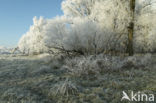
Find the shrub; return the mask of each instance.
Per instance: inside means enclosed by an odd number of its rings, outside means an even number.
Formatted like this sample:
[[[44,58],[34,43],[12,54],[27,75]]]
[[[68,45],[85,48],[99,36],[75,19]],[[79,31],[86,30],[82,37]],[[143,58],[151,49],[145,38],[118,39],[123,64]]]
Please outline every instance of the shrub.
[[[92,56],[84,57],[84,56],[72,58],[73,59],[66,59],[65,64],[63,67],[64,70],[65,68],[68,72],[70,74],[74,76],[85,78],[89,79],[98,77],[101,73],[108,72],[117,71],[123,69],[129,69],[142,67],[144,68],[152,63],[151,56],[150,54],[144,55],[146,56],[140,56],[126,57],[112,56],[106,55],[100,54],[102,55]]]
[[[54,86],[50,91],[53,91],[49,93],[51,94],[48,95],[60,96],[63,96],[68,97],[72,95],[76,95],[76,94],[78,91],[77,86],[73,83],[70,81],[69,80],[69,79],[64,80],[66,81],[62,81],[57,84],[54,85]]]

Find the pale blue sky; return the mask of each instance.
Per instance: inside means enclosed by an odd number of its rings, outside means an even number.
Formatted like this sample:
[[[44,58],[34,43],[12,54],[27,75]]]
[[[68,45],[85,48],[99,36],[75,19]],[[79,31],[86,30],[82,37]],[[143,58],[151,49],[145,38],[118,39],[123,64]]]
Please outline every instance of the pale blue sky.
[[[0,0],[0,46],[15,46],[22,35],[28,31],[30,26],[33,22],[32,23],[32,18],[35,16],[39,17],[42,16],[45,18],[52,18],[58,15],[62,15],[63,14],[61,10],[61,4],[62,0]]]

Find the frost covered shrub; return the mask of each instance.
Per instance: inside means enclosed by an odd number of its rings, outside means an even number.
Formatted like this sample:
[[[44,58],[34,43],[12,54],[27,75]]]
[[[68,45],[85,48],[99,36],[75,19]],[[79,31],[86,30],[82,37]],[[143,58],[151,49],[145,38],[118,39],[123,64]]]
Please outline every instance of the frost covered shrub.
[[[18,46],[21,52],[28,54],[37,54],[45,52],[51,53],[55,52],[50,48],[53,47],[55,49],[62,48],[64,39],[66,36],[66,27],[65,29],[66,22],[64,21],[68,20],[64,17],[57,17],[53,19],[43,19],[43,17],[40,17],[38,20],[35,16],[33,20],[34,24],[30,27],[30,30],[24,35],[22,37],[19,42]]]
[[[120,63],[120,58],[116,57],[108,56],[104,55],[100,54],[102,55],[93,56],[83,57],[84,56],[80,57],[74,58],[70,60],[71,59],[67,59],[65,65],[62,67],[65,69],[67,69],[70,74],[76,76],[80,77],[87,78],[89,79],[90,77],[95,78],[102,72],[104,71],[108,71],[117,70],[121,68],[122,66],[121,61]]]
[[[49,52],[53,53],[56,52],[77,52],[81,54],[97,54],[102,53],[106,51],[111,51],[120,50],[124,51],[126,39],[123,35],[126,32],[117,32],[113,29],[105,26],[112,25],[112,22],[108,23],[105,22],[107,22],[106,18],[110,18],[111,20],[115,17],[117,17],[117,16],[113,16],[113,18],[108,17],[108,15],[110,15],[116,12],[115,9],[112,12],[108,13],[102,17],[104,19],[100,19],[100,18],[103,14],[105,12],[112,9],[106,8],[108,9],[99,9],[103,11],[105,11],[101,14],[99,14],[100,12],[99,11],[95,11],[94,8],[98,7],[98,4],[100,8],[104,3],[105,5],[109,2],[102,1],[98,1],[86,0],[88,1],[82,0],[77,1],[75,0],[70,1],[68,0],[64,0],[62,4],[63,11],[65,12],[65,15],[61,17],[57,17],[53,19],[44,19],[41,17],[40,19],[34,18],[34,25],[30,27],[30,30],[21,38],[19,42],[19,46],[20,50],[24,53],[32,54],[36,53]],[[115,1],[110,3],[110,5],[115,5],[116,2],[123,4],[119,2],[121,0],[117,0]],[[103,21],[106,23],[103,25],[101,25],[101,21]],[[77,8],[81,8],[81,11],[77,10]],[[72,7],[71,8],[76,11],[72,11],[70,8]],[[121,17],[125,17],[125,14],[124,16]],[[123,27],[123,22],[122,25]]]
[[[109,30],[105,30],[101,28],[97,22],[87,18],[76,18],[72,19],[72,20],[65,17],[56,17],[58,18],[47,20],[43,20],[43,18],[38,19],[37,21],[34,17],[34,26],[31,27],[29,32],[21,38],[20,42],[19,43],[19,47],[22,52],[30,54],[46,52],[57,53],[69,53],[90,54],[98,54],[111,51],[120,51],[124,52],[125,50],[125,45],[121,44],[125,42],[121,42],[118,34],[114,32],[110,32]]]
[[[123,67],[121,68],[129,69],[127,68],[132,68],[133,67],[134,68],[145,67],[149,66],[152,62],[151,58],[151,54],[147,54],[142,56],[136,56],[138,55],[130,57],[125,57],[125,59],[123,61]]]
[[[72,75],[74,75],[80,77],[96,76],[100,73],[100,69],[94,60],[89,59],[91,58],[87,58],[81,57],[83,58],[76,58],[71,60],[67,60],[66,63],[66,64],[63,68],[68,70],[68,72]]]
[[[107,51],[116,51],[125,52],[125,48],[124,41],[127,39],[123,37],[122,38],[123,41],[121,41],[121,39],[118,34],[112,31],[110,31],[106,29],[101,28],[99,24],[95,21],[91,21],[93,20],[87,18],[85,19],[80,18],[76,18],[74,19],[73,20],[73,24],[70,25],[70,29],[68,34],[67,37],[66,41],[64,42],[65,46],[64,48],[66,48],[68,50],[80,52],[83,54],[98,54],[103,53]],[[122,44],[123,42],[123,46]]]
[[[44,40],[43,36],[44,37],[43,33],[44,31],[44,27],[47,22],[44,18],[43,20],[43,17],[40,17],[38,20],[37,17],[34,17],[33,19],[34,25],[31,26],[29,31],[21,37],[21,38],[18,45],[20,51],[24,53],[25,54],[34,54],[46,52],[47,50],[46,45],[45,47],[43,40]]]
[[[92,78],[96,77],[102,73],[107,72],[111,72],[120,70],[125,69],[132,69],[132,68],[136,69],[140,67],[144,68],[150,65],[152,62],[151,58],[151,54],[149,54],[142,56],[125,57],[113,56],[106,55],[100,54],[102,55],[93,56],[83,57],[85,56],[79,57],[78,57],[71,59],[67,59],[64,66],[62,68],[67,70],[69,74],[80,77],[87,78],[89,79],[91,76]]]
[[[52,48],[59,51],[66,49],[62,47],[64,47],[64,42],[68,36],[67,33],[68,33],[67,29],[68,30],[67,26],[68,22],[68,19],[64,17],[57,17],[54,19],[50,19],[45,27],[44,36],[44,43],[48,48]],[[55,52],[54,49],[53,52]]]
[[[50,93],[49,96],[53,95],[56,96],[64,96],[68,97],[72,95],[76,95],[76,94],[78,91],[77,86],[73,83],[70,81],[69,80],[69,79],[64,80],[66,81],[62,81],[54,85],[54,87],[49,91],[52,91],[48,93]]]

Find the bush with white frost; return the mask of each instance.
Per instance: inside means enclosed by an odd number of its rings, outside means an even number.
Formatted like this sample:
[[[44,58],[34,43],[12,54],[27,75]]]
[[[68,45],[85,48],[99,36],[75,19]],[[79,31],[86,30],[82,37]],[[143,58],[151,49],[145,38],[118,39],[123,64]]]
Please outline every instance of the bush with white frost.
[[[72,21],[64,17],[59,17],[52,20],[47,20],[47,22],[43,25],[39,27],[43,28],[41,29],[41,33],[37,34],[34,30],[38,29],[38,26],[32,26],[32,28],[27,34],[22,37],[19,43],[19,46],[20,50],[24,52],[29,54],[47,52],[55,53],[58,52],[66,52],[70,53],[73,52],[83,54],[96,54],[103,53],[107,51],[120,51],[125,52],[125,46],[124,42],[121,42],[119,36],[114,32],[108,32],[107,30],[103,30],[98,24],[98,23],[89,19],[77,18],[73,19]],[[39,21],[35,21],[37,22],[41,22],[42,19],[40,17]],[[38,37],[42,37],[42,40],[41,38],[39,39]],[[36,23],[39,24],[41,24],[40,23]],[[37,41],[40,40],[40,42]]]
[[[42,18],[44,17],[40,17],[38,20],[37,17],[34,17],[33,19],[34,25],[30,27],[30,30],[24,35],[22,37],[19,42],[19,45],[18,46],[21,52],[23,52],[25,54],[31,54],[42,53],[47,51],[47,47],[45,46],[43,41],[44,39],[44,35],[43,35],[44,33],[45,25],[47,22],[48,21]]]
[[[73,83],[67,78],[65,81],[62,81],[54,85],[54,87],[50,89],[51,93],[50,91],[49,96],[53,96],[51,95],[58,96],[64,96],[68,97],[72,95],[76,95],[78,91],[77,86]]]
[[[147,54],[143,56],[136,56],[138,55],[131,57],[126,57],[112,56],[100,54],[100,55],[95,56],[91,56],[83,57],[85,56],[79,57],[78,57],[71,59],[66,59],[65,65],[62,68],[67,70],[70,75],[71,73],[71,75],[89,79],[90,77],[95,78],[101,74],[102,73],[116,71],[124,69],[139,69],[140,67],[145,68],[150,65],[151,65],[152,61],[151,58],[151,54]]]
[[[101,53],[101,55],[85,57],[81,56],[83,57],[78,57],[71,59],[67,59],[65,65],[62,67],[67,70],[70,75],[71,73],[71,75],[80,77],[87,78],[89,79],[90,77],[95,78],[99,75],[100,75],[101,72],[109,71],[121,69],[122,65],[122,62],[121,62],[119,57],[115,57],[103,55]]]
[[[132,19],[130,15],[130,2],[126,0],[85,0],[64,0],[62,3],[62,9],[65,15],[51,19],[43,19],[41,16],[38,20],[35,16],[33,26],[31,26],[29,31],[20,39],[19,44],[19,48],[23,53],[32,54],[36,54],[45,52],[52,53],[64,53],[71,54],[69,53],[90,54],[96,54],[112,52],[118,52],[123,53],[127,52],[128,38],[128,32],[129,34],[128,28],[130,24]],[[134,25],[134,38],[133,43],[135,52],[154,52],[156,49],[155,45],[156,45],[155,39],[156,35],[155,27],[156,20],[154,19],[156,15],[155,14],[155,10],[154,6],[155,4],[154,0],[144,0],[140,2],[136,1],[136,5]]]

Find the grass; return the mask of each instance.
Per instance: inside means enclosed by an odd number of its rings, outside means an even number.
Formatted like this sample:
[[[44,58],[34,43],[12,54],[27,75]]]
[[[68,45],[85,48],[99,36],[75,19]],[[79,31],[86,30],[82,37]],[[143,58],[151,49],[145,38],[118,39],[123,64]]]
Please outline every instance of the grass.
[[[143,65],[139,63],[143,59],[142,56],[138,56],[136,61],[140,64],[138,65],[134,64],[134,65],[129,64],[129,61],[124,64],[121,69],[114,70],[108,69],[110,70],[104,70],[97,73],[96,78],[92,78],[92,75],[85,74],[87,78],[82,77],[78,74],[79,75],[69,73],[69,70],[62,67],[70,66],[63,60],[59,58],[55,58],[51,57],[51,59],[42,57],[32,57],[16,56],[12,57],[8,56],[0,56],[0,103],[130,103],[126,101],[121,102],[122,92],[123,90],[129,92],[132,90],[136,92],[140,91],[144,92],[148,92],[152,93],[156,95],[156,74],[155,76],[156,70],[156,56],[152,55],[149,59],[150,59],[150,64]],[[77,69],[74,65],[70,67]],[[68,63],[71,63],[70,59],[68,59]],[[95,67],[95,63],[94,65],[89,67]],[[102,68],[105,66],[98,66]],[[98,68],[94,70],[99,70]],[[76,64],[75,65],[79,64],[79,62]],[[133,59],[130,60],[134,61]]]

